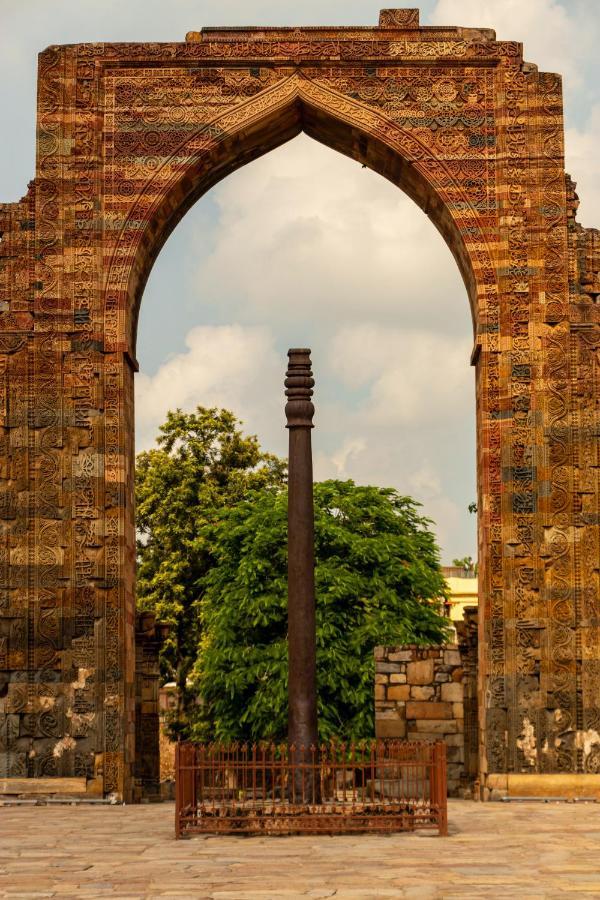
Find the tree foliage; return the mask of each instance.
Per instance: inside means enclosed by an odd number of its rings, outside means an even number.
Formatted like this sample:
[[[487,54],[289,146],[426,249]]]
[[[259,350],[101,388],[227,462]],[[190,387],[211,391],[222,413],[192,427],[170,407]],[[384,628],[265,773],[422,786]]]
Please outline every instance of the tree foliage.
[[[160,620],[170,625],[170,633],[162,652],[161,663],[164,676],[169,680],[175,680],[178,687],[178,727],[184,730],[187,710],[193,698],[186,689],[187,679],[197,657],[200,637],[197,602],[202,595],[203,581],[212,564],[211,548],[207,542],[206,525],[215,525],[223,510],[236,504],[252,491],[282,485],[285,480],[285,462],[262,452],[256,438],[244,436],[234,415],[227,410],[198,407],[194,413],[169,412],[157,440],[157,448],[138,454],[136,470],[136,522],[138,533],[137,595],[140,608],[153,611]]]
[[[315,484],[315,527],[319,736],[324,739],[337,735],[360,738],[373,734],[374,647],[379,644],[438,643],[446,637],[446,624],[432,599],[444,596],[446,588],[439,564],[438,550],[428,520],[419,515],[415,502],[391,489],[357,486],[352,482],[329,481]],[[204,703],[201,719],[195,729],[196,737],[226,739],[284,738],[287,730],[287,493],[283,490],[254,495],[223,513],[221,520],[205,529],[204,540],[211,545],[216,564],[207,572],[201,608],[201,650],[195,669],[195,683]]]
[[[453,566],[458,567],[462,569],[467,573],[477,574],[477,565],[471,556],[466,556],[462,558],[454,558],[452,561]]]

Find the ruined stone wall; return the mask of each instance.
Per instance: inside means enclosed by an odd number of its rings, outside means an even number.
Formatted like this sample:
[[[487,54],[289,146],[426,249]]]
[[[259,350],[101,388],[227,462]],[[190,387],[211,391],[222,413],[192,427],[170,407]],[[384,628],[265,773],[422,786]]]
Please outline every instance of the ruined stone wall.
[[[157,623],[152,613],[139,613],[136,620],[135,645],[135,760],[133,801],[160,798],[160,747],[159,738],[160,716],[160,678],[159,655],[166,632],[165,627]]]
[[[464,785],[464,670],[457,643],[425,648],[412,645],[392,648],[382,647],[376,648],[375,707],[376,735],[381,738],[402,738],[408,740],[444,740],[447,747],[448,792],[452,796],[457,796],[460,787]]]
[[[459,651],[461,658],[463,671],[464,737],[464,760],[463,781],[465,789],[470,789],[474,796],[480,795],[479,773],[479,750],[478,741],[479,737],[478,670],[479,643],[478,636],[478,607],[464,607],[462,621],[456,623]]]
[[[473,317],[477,423],[480,616],[479,774],[523,772],[592,774],[600,768],[600,376],[599,234],[576,224],[574,187],[564,174],[562,80],[524,61],[520,43],[497,40],[490,29],[420,27],[417,9],[384,10],[374,27],[204,29],[179,42],[52,45],[39,54],[35,176],[22,201],[0,205],[0,772],[11,778],[78,777],[95,790],[132,797],[135,763],[135,589],[133,497],[133,389],[136,327],[145,281],[167,237],[192,204],[223,177],[302,132],[389,178],[430,216],[448,243],[464,278]]]

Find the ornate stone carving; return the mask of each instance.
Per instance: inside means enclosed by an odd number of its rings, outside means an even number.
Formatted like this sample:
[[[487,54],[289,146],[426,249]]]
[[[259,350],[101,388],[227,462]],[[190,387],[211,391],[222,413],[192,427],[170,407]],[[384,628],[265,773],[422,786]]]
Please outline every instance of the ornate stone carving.
[[[103,779],[104,790],[132,797],[134,754],[134,685],[133,362],[137,315],[146,277],[169,232],[194,201],[228,172],[302,130],[380,172],[406,191],[434,220],[452,249],[467,285],[476,341],[481,649],[480,656],[480,757],[482,773],[523,768],[524,721],[539,753],[526,759],[528,771],[593,771],[597,755],[583,755],[581,734],[600,729],[598,656],[600,639],[598,368],[600,364],[600,238],[576,223],[577,195],[564,173],[561,80],[523,63],[519,43],[496,41],[491,30],[419,27],[417,9],[382,10],[379,27],[192,31],[182,43],[83,44],[48,48],[39,58],[37,174],[23,200],[0,208],[0,773],[80,775]]]
[[[392,9],[384,9],[380,11],[379,20],[379,26],[382,28],[419,28],[419,8],[394,8]]]

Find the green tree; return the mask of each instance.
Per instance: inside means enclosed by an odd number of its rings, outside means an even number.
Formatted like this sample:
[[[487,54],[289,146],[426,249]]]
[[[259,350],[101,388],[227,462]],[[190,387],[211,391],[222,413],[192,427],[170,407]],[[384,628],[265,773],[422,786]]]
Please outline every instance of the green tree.
[[[455,558],[452,562],[453,566],[462,568],[466,572],[473,572],[475,575],[477,572],[477,564],[473,560],[472,556],[468,556],[461,558]]]
[[[187,688],[188,676],[196,660],[200,638],[197,602],[201,595],[203,581],[213,562],[205,531],[207,524],[215,525],[223,509],[236,504],[251,491],[280,486],[285,482],[286,465],[283,461],[261,451],[256,437],[243,435],[239,428],[240,422],[228,410],[199,408],[194,413],[169,412],[157,440],[157,448],[138,454],[136,469],[136,522],[138,534],[137,594],[139,608],[156,612],[158,619],[170,625],[170,634],[162,650],[161,664],[164,677],[177,683],[178,709],[171,728],[176,732],[185,732],[189,709],[195,698]]]
[[[315,527],[319,730],[322,739],[337,735],[360,738],[373,734],[374,647],[379,644],[438,643],[446,637],[446,622],[438,612],[446,588],[439,564],[439,554],[428,520],[418,515],[416,503],[393,490],[356,485],[352,482],[329,481],[315,484]],[[226,739],[284,738],[287,728],[287,493],[283,490],[254,496],[225,512],[220,522],[206,531],[206,541],[212,545],[216,565],[206,575],[201,611],[202,627],[201,649],[195,669],[195,684],[204,701],[200,720],[195,729],[195,737]]]

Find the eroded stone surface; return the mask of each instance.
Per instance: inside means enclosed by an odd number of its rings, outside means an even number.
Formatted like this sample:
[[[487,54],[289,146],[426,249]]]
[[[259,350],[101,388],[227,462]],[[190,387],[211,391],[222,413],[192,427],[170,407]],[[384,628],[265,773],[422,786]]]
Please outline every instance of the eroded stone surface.
[[[206,29],[179,43],[91,43],[49,47],[39,55],[36,175],[22,201],[0,205],[0,715],[0,777],[83,777],[106,792],[132,797],[135,754],[135,715],[133,457],[133,383],[137,313],[147,275],[169,232],[195,200],[228,173],[302,131],[379,172],[406,191],[435,222],[454,254],[467,286],[474,324],[477,397],[479,546],[482,645],[480,675],[481,772],[597,772],[600,768],[600,727],[599,466],[598,417],[600,322],[599,233],[577,225],[575,188],[564,172],[561,78],[523,61],[520,43],[496,40],[491,30],[419,27],[416,11],[384,10],[378,28]],[[522,737],[525,718],[532,730],[531,740]]]

